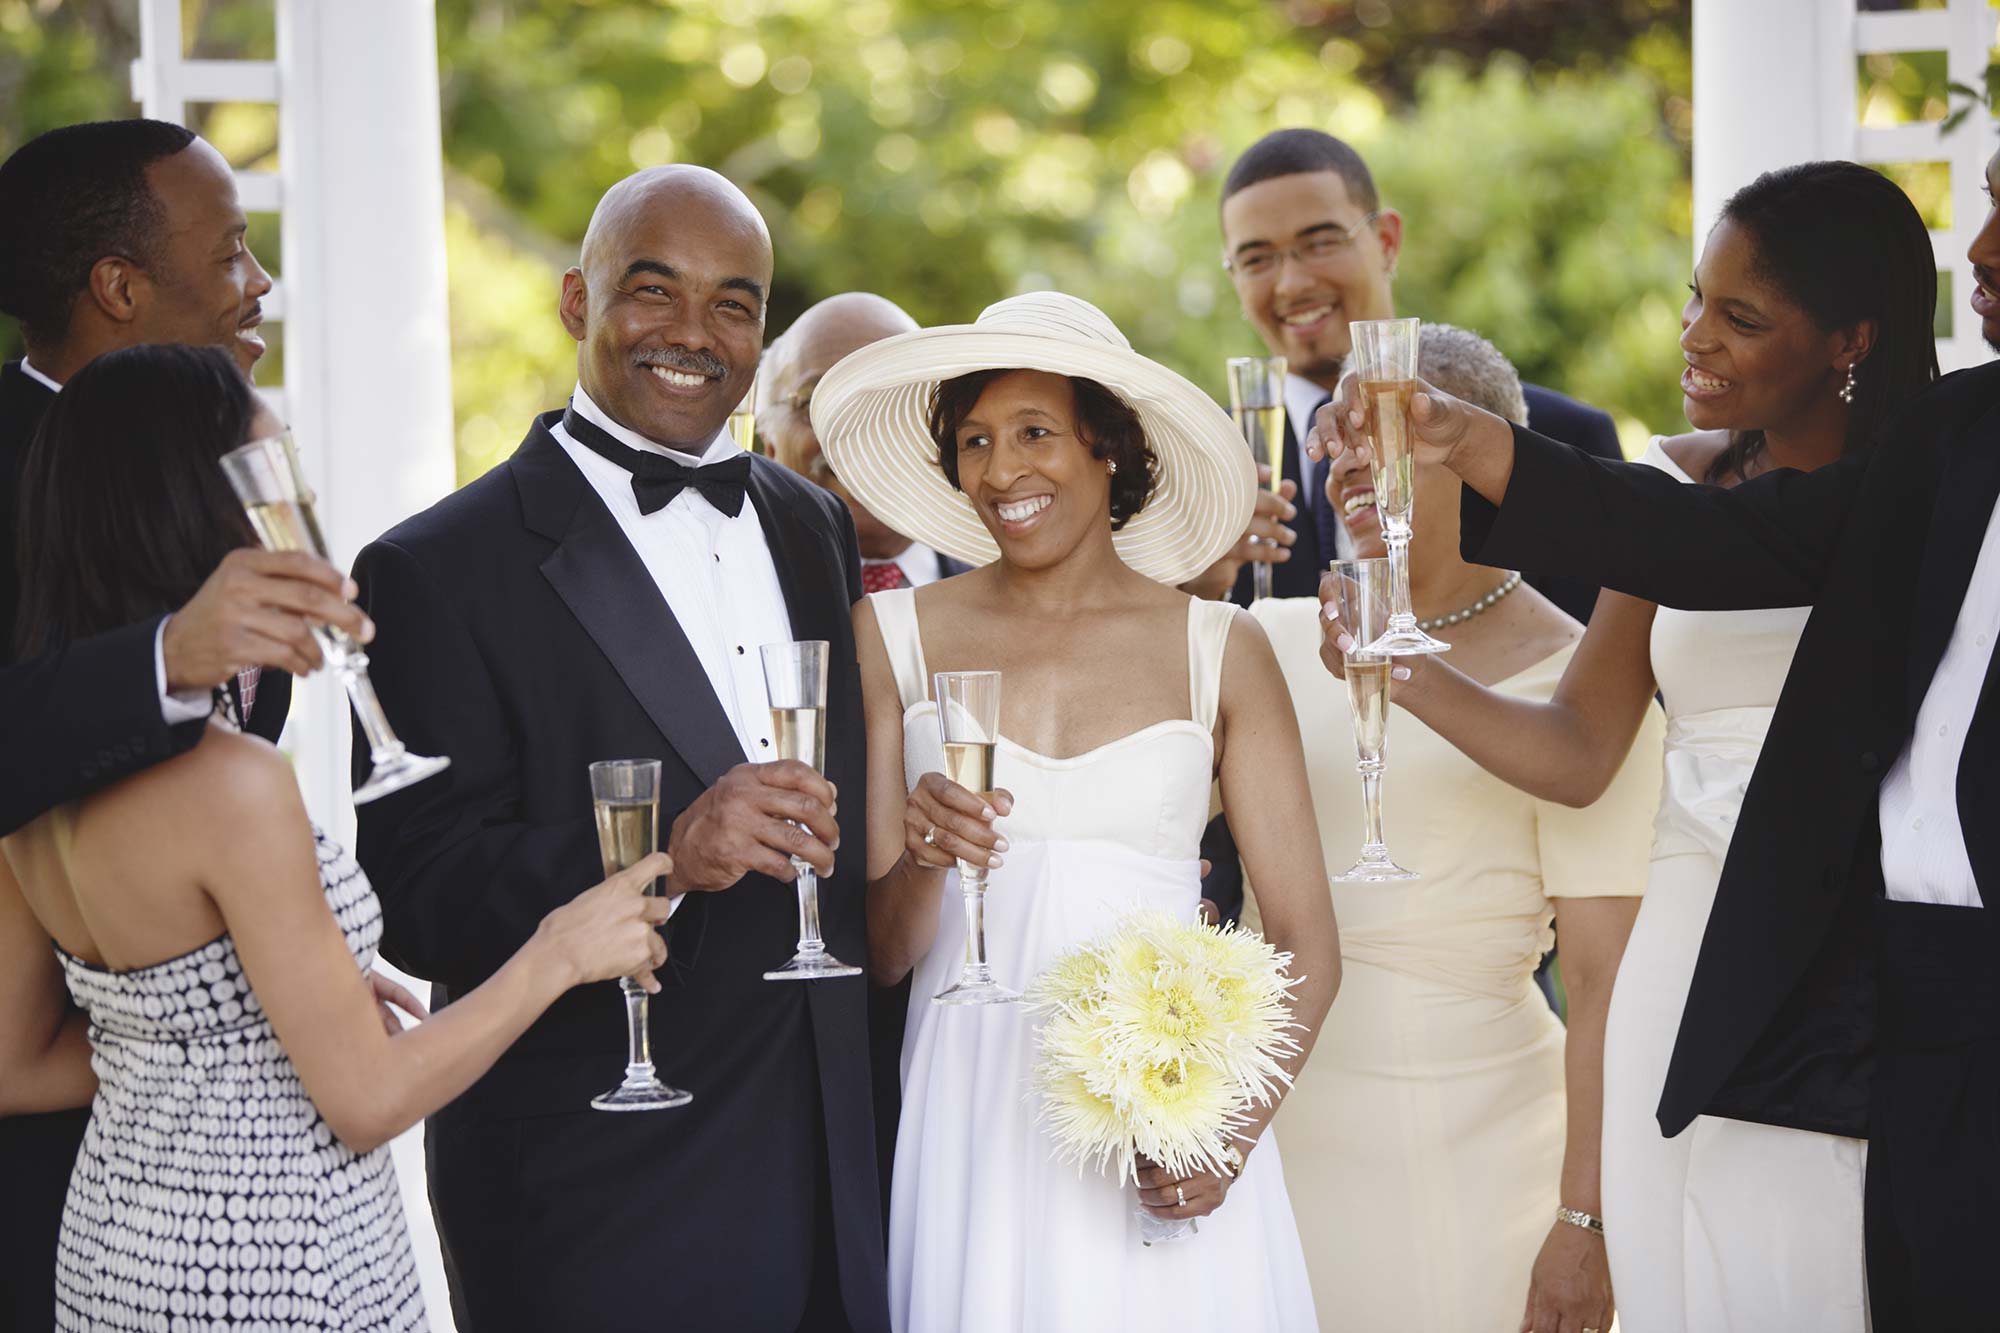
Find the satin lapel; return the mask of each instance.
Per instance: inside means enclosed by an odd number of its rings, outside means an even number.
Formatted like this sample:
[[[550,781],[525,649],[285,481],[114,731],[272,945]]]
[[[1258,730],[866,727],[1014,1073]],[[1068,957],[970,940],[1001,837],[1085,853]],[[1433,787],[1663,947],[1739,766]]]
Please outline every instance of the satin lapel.
[[[843,640],[842,627],[847,624],[847,599],[838,575],[839,559],[830,541],[808,522],[794,499],[786,495],[770,472],[779,465],[757,456],[747,483],[747,492],[761,522],[786,601],[795,640],[823,640],[836,645]]]
[[[553,439],[538,442],[556,456],[533,458],[538,484],[574,487],[574,495],[544,494],[535,507],[547,511],[567,502],[573,505],[557,547],[541,565],[541,571],[621,677],[622,681],[668,742],[705,784],[713,784],[730,768],[746,760],[735,732],[710,686],[706,672],[643,563],[609,511]],[[523,454],[539,445],[532,439]]]
[[[1955,627],[1958,611],[1968,587],[2000,485],[2000,409],[1988,412],[1945,446],[1942,473],[1915,591],[1916,605],[1905,713],[1911,726]]]

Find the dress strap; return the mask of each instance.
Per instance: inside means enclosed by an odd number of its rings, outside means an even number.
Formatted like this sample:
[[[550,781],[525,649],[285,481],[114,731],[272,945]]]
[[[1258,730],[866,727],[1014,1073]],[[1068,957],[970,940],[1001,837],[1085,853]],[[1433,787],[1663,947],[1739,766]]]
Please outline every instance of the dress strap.
[[[1221,676],[1228,638],[1238,609],[1230,602],[1191,598],[1188,625],[1190,704],[1192,719],[1207,730],[1213,731],[1219,710]]]
[[[895,675],[902,704],[905,710],[929,698],[929,676],[924,658],[916,609],[914,588],[900,588],[868,594]]]

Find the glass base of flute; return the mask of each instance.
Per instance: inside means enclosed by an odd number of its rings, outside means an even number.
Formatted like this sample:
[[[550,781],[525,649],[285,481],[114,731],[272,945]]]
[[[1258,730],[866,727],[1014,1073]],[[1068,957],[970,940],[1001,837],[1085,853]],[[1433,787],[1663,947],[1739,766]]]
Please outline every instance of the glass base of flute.
[[[1001,985],[996,979],[985,953],[984,935],[985,867],[973,867],[962,859],[958,862],[961,892],[966,916],[966,957],[958,979],[953,985],[933,996],[933,1003],[943,1005],[979,1005],[1013,1003],[1023,1000],[1022,993]]]
[[[657,849],[660,764],[657,760],[620,760],[592,763],[589,772],[602,865],[607,878],[640,862]],[[617,1087],[591,1100],[592,1109],[614,1112],[633,1112],[675,1108],[691,1102],[691,1093],[670,1087],[658,1078],[650,1053],[649,994],[634,981],[626,977],[619,982],[625,1012],[628,1054],[624,1078]],[[663,886],[657,880],[647,886],[648,895],[659,896]]]
[[[648,993],[630,979],[621,979],[620,985],[628,1020],[628,1060],[625,1077],[617,1087],[593,1099],[590,1104],[593,1109],[612,1112],[647,1111],[680,1107],[692,1101],[692,1094],[669,1086],[659,1079],[650,1056]]]
[[[1431,636],[1421,629],[1412,608],[1408,571],[1408,553],[1411,533],[1409,523],[1385,519],[1383,529],[1389,569],[1391,606],[1384,633],[1362,647],[1362,651],[1370,657],[1400,656],[1442,653],[1450,650],[1451,644]]]
[[[845,964],[829,952],[820,936],[818,913],[817,873],[807,864],[794,858],[793,864],[798,873],[797,883],[799,900],[800,928],[797,950],[791,960],[781,967],[764,973],[763,978],[768,981],[804,981],[862,975],[861,967]]]
[[[368,660],[364,652],[350,643],[337,659],[336,670],[370,745],[371,770],[365,782],[355,788],[351,797],[355,805],[368,803],[442,772],[451,765],[448,757],[414,755],[389,729],[366,671]]]

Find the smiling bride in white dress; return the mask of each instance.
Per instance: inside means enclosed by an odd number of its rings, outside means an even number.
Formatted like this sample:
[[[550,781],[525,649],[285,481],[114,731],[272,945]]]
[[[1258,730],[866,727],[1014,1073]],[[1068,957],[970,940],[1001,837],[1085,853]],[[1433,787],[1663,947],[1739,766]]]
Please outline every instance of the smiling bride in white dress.
[[[1137,902],[1193,919],[1199,900],[1198,844],[1216,776],[1246,861],[1257,878],[1267,937],[1293,955],[1302,1064],[1338,984],[1338,944],[1318,842],[1289,836],[1313,821],[1298,731],[1283,681],[1262,630],[1230,606],[1191,600],[1172,586],[1209,565],[1247,526],[1254,484],[1248,453],[1226,418],[1190,383],[1136,354],[1099,310],[1073,298],[1040,292],[991,306],[976,324],[917,332],[872,345],[836,366],[814,394],[813,422],[835,471],[862,502],[898,530],[982,568],[921,590],[876,594],[855,608],[869,737],[870,972],[879,985],[915,973],[902,1061],[903,1101],[892,1188],[890,1262],[891,1319],[898,1330],[1098,1330],[1169,1326],[1275,1331],[1318,1327],[1266,1106],[1246,1129],[1240,1173],[1174,1178],[1153,1167],[1134,1185],[1055,1163],[1032,1090],[1035,1026],[1018,1004],[935,1006],[930,999],[956,976],[965,949],[953,857],[992,858],[984,928],[996,980],[1020,991],[1065,948],[1100,935]],[[999,669],[1003,682],[996,790],[988,800],[945,781],[929,672]],[[1164,1218],[1200,1218],[1196,1236],[1148,1248],[1141,1244],[1138,1204]]]

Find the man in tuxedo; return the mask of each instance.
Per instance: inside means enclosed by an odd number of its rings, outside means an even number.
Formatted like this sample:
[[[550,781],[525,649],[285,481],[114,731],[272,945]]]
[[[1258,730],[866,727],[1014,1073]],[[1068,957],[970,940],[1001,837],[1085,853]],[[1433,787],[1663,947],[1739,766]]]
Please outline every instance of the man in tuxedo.
[[[1727,490],[1681,484],[1650,467],[1600,462],[1440,396],[1412,409],[1418,446],[1467,481],[1462,538],[1468,559],[1566,570],[1663,605],[1704,611],[1813,605],[1731,839],[1659,1107],[1662,1131],[1678,1135],[1700,1113],[1868,1138],[1866,1233],[1871,1320],[1878,1333],[1993,1327],[1992,1256],[2000,1246],[2000,1144],[2000,934],[1983,894],[2000,884],[2000,703],[1993,650],[2000,618],[2000,364],[1947,375],[1883,432],[1875,447],[1808,474],[1776,469]],[[1989,343],[2000,349],[2000,212],[1990,212],[1970,251],[1977,284],[1971,303]],[[1989,189],[2000,189],[2000,155],[1988,167]],[[1772,1199],[1776,1227],[1786,1200]]]
[[[885,1265],[868,1070],[863,978],[776,984],[761,977],[791,956],[798,923],[790,856],[817,866],[825,943],[843,961],[865,963],[865,745],[849,605],[860,593],[860,557],[846,507],[776,463],[735,449],[724,426],[757,370],[773,258],[764,221],[738,189],[712,171],[678,165],[637,173],[604,195],[561,291],[560,317],[579,345],[577,387],[568,409],[541,414],[512,458],[366,548],[355,566],[365,605],[385,631],[370,659],[375,686],[413,748],[452,757],[448,773],[361,808],[358,853],[385,905],[385,956],[435,983],[440,1004],[484,981],[531,935],[543,915],[601,874],[586,768],[594,760],[641,756],[662,760],[661,826],[672,861],[670,959],[650,1008],[652,1048],[662,1079],[694,1094],[687,1107],[638,1115],[593,1112],[588,1101],[617,1082],[625,1062],[622,1000],[613,984],[581,988],[555,1004],[477,1085],[428,1124],[429,1180],[460,1326],[485,1332],[636,1327],[661,1322],[708,1330],[886,1329]],[[789,639],[830,641],[825,774],[775,758],[758,646]]]
[[[1294,483],[1299,511],[1288,556],[1272,571],[1275,596],[1314,596],[1327,563],[1348,551],[1340,517],[1329,509],[1326,468],[1305,458],[1303,445],[1315,408],[1332,396],[1351,348],[1349,321],[1394,318],[1393,279],[1405,240],[1402,216],[1381,202],[1366,162],[1350,145],[1317,129],[1274,130],[1239,156],[1224,181],[1221,213],[1225,263],[1243,311],[1271,355],[1287,357],[1285,480]],[[1541,386],[1523,384],[1531,426],[1598,458],[1623,459],[1609,415]],[[1526,580],[1579,621],[1588,621],[1598,588],[1577,578],[1529,572]],[[1234,585],[1234,600],[1248,604],[1251,579],[1244,569]],[[1216,569],[1206,577],[1217,583],[1226,570]],[[1257,557],[1241,547],[1236,556]]]
[[[359,627],[360,613],[342,610],[340,574],[318,561],[269,559],[248,551],[230,561],[180,614],[61,648],[14,665],[19,584],[15,536],[23,468],[40,419],[64,381],[102,352],[145,342],[214,343],[231,349],[247,374],[264,347],[255,332],[269,279],[243,245],[245,222],[229,169],[216,150],[179,125],[137,119],[66,126],[21,146],[0,168],[0,309],[20,320],[27,355],[0,367],[0,707],[7,760],[0,788],[0,835],[56,806],[190,747],[201,736],[213,686],[236,681],[239,666],[315,666],[320,659],[302,623],[273,608],[306,610]],[[61,1208],[87,1110],[0,1119],[0,1178],[8,1182],[8,1206],[0,1212],[0,1329],[45,1330],[53,1325],[53,1272]],[[249,727],[273,740],[284,723],[290,680],[280,669],[262,677]]]
[[[896,304],[876,294],[858,291],[835,294],[808,308],[765,350],[756,385],[756,423],[774,459],[841,498],[854,521],[861,556],[864,593],[927,584],[964,571],[969,566],[890,529],[848,493],[825,459],[809,417],[812,392],[824,374],[849,353],[882,339],[918,329],[917,323]]]

